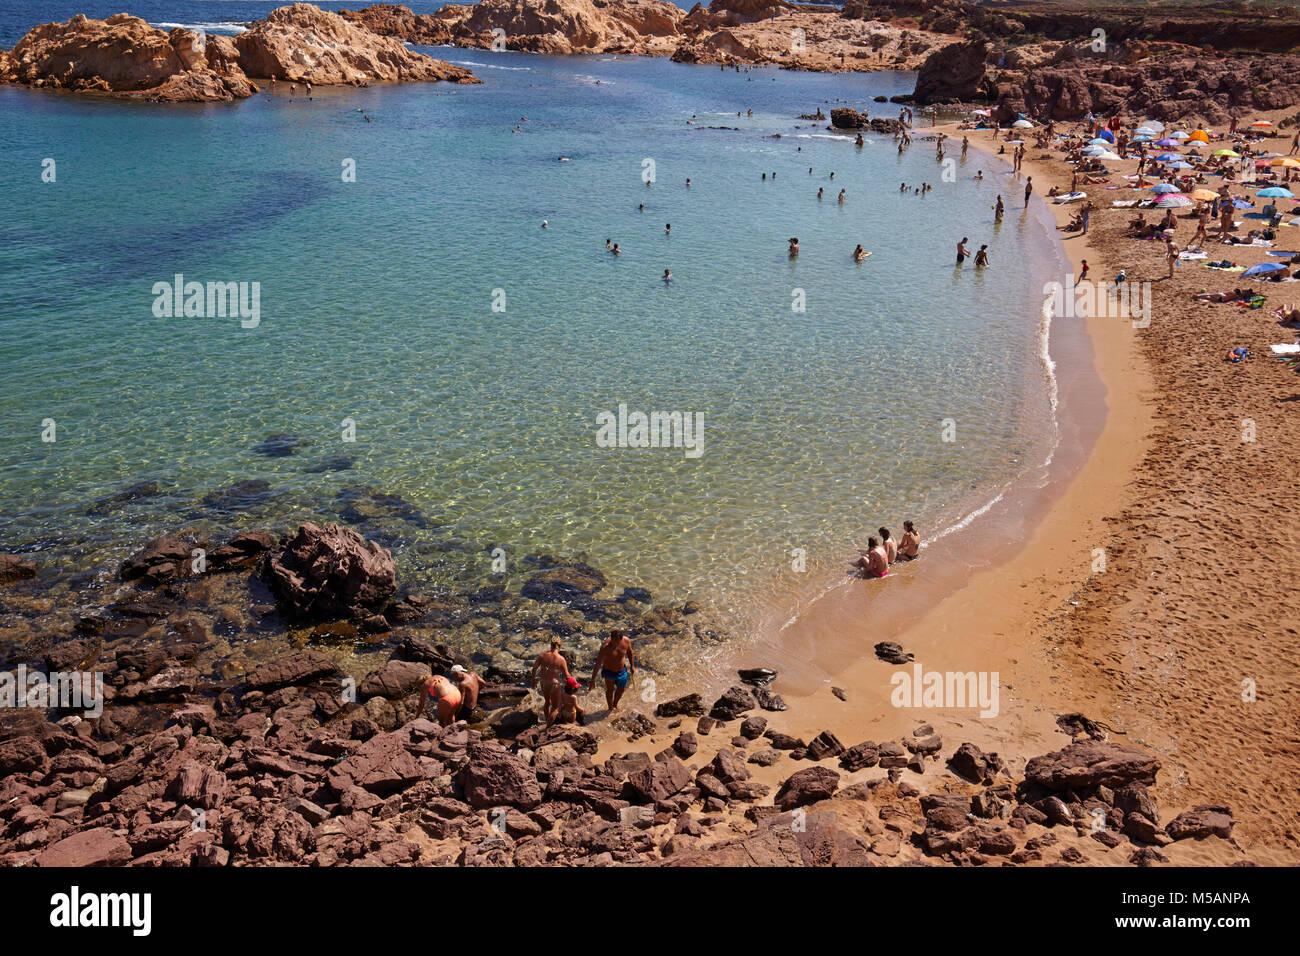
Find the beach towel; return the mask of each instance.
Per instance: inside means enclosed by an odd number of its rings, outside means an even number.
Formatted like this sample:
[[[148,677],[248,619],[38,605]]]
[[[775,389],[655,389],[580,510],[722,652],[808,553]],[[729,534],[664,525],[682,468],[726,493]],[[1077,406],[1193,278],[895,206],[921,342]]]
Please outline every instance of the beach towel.
[[[1113,200],[1111,204],[1113,208],[1129,208],[1138,205],[1139,200]]]
[[[1292,344],[1287,344],[1273,344],[1270,347],[1274,354],[1283,355],[1287,355],[1300,354],[1300,343]]]
[[[1179,253],[1179,259],[1185,261],[1208,259],[1208,254],[1202,251],[1194,252],[1184,251]]]
[[[1231,272],[1244,272],[1246,267],[1241,266],[1227,267],[1214,264],[1206,264],[1204,267],[1218,271]]]
[[[1296,252],[1280,251],[1269,251],[1266,255],[1286,258],[1293,257],[1300,254]]]

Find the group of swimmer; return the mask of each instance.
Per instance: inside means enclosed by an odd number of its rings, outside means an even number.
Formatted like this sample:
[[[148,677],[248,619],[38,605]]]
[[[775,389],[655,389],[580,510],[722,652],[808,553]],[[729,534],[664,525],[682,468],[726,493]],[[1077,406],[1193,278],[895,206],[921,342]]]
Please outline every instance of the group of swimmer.
[[[577,699],[583,685],[570,674],[568,664],[562,652],[562,639],[557,636],[551,638],[548,650],[537,656],[530,673],[529,687],[540,688],[543,704],[543,716],[547,727],[557,722],[583,724],[587,715]],[[487,682],[457,663],[444,675],[431,673],[420,681],[420,701],[416,716],[422,717],[430,704],[441,726],[450,726],[454,721],[476,721],[474,712]],[[603,681],[608,712],[615,712],[635,672],[635,662],[631,639],[623,630],[614,629],[602,643],[595,662],[589,687],[595,687],[598,679]]]
[[[896,542],[887,528],[883,527],[878,529],[879,539],[875,537],[868,537],[867,548],[859,551],[859,558],[854,563],[853,567],[861,571],[866,578],[882,578],[887,576],[891,567],[897,562],[914,560],[919,556],[920,538],[912,521],[904,521],[904,532],[900,541]]]

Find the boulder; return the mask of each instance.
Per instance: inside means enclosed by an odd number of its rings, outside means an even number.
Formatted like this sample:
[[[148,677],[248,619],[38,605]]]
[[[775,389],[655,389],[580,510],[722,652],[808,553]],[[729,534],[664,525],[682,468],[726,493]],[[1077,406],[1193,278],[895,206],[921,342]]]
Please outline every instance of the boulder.
[[[267,569],[267,579],[283,614],[292,620],[322,620],[363,617],[383,604],[396,590],[395,564],[390,552],[352,530],[332,523],[322,528],[306,522],[280,551],[271,556]]]
[[[774,800],[775,805],[785,811],[827,799],[833,795],[839,781],[839,772],[827,767],[810,767],[796,772],[782,784]]]
[[[1115,790],[1135,781],[1150,786],[1154,782],[1160,763],[1154,756],[1135,746],[1086,740],[1074,743],[1059,751],[1030,759],[1025,768],[1025,779],[1049,790],[1059,792],[1069,790],[1084,792],[1101,785]]]
[[[527,809],[537,806],[542,801],[542,792],[535,772],[517,756],[495,744],[476,744],[468,749],[469,763],[465,768],[461,782],[466,801],[477,809],[510,806]]]
[[[981,38],[973,38],[967,41],[951,44],[935,51],[925,60],[918,72],[913,95],[914,102],[921,105],[958,100],[989,99],[996,95],[996,88],[986,79],[985,70],[990,50],[988,42]]]
[[[392,700],[400,699],[416,691],[423,679],[430,674],[430,668],[426,664],[401,660],[390,660],[379,669],[372,672],[363,679],[359,687],[361,698],[379,696]]]
[[[36,857],[35,864],[42,867],[77,867],[121,866],[131,860],[133,852],[128,841],[108,827],[98,827],[76,833],[55,842]]]
[[[34,577],[37,572],[36,562],[8,553],[0,553],[0,584]]]
[[[737,718],[746,712],[755,708],[757,704],[753,695],[744,687],[736,685],[729,688],[713,705],[708,715],[717,721],[728,721]]]
[[[1181,840],[1190,838],[1199,839],[1214,836],[1229,839],[1235,822],[1232,818],[1230,808],[1224,805],[1202,805],[1178,815],[1164,829],[1173,840]]]
[[[521,587],[521,596],[540,602],[566,602],[590,596],[605,587],[606,579],[600,571],[584,564],[573,564],[542,571],[534,576]]]
[[[399,732],[376,734],[365,742],[352,754],[327,771],[326,781],[330,789],[340,796],[354,786],[383,797],[414,784],[425,776],[425,772],[412,754],[406,748],[407,736]]]
[[[291,652],[271,661],[257,666],[248,671],[245,676],[245,685],[251,690],[271,690],[291,685],[306,684],[333,675],[338,668],[330,658],[318,651],[306,650]]]
[[[655,716],[662,718],[668,718],[680,716],[702,716],[706,713],[701,694],[693,693],[659,704],[655,710]]]

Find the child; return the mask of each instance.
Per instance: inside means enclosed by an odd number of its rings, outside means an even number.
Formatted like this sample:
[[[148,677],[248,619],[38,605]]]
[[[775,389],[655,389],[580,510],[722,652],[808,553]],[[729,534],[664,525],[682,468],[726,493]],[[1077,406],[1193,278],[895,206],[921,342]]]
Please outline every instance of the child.
[[[557,723],[575,723],[581,726],[585,724],[585,713],[578,703],[576,692],[582,687],[577,679],[569,677],[562,686],[560,692],[560,705]]]

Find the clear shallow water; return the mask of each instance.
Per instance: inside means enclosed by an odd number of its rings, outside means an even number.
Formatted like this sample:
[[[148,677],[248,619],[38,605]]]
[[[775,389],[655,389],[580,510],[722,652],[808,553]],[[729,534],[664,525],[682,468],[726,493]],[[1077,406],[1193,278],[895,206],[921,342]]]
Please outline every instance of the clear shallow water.
[[[8,279],[0,310],[0,509],[5,546],[39,543],[49,564],[108,568],[148,537],[183,527],[279,526],[342,514],[341,489],[362,485],[401,496],[426,517],[386,524],[404,582],[489,570],[488,548],[585,554],[617,578],[706,602],[744,622],[836,569],[877,525],[913,517],[927,533],[954,522],[1047,452],[1051,425],[1037,341],[1039,292],[1052,255],[1038,221],[1021,215],[1018,188],[973,159],[943,184],[931,144],[919,142],[900,159],[889,137],[870,137],[862,150],[796,115],[911,89],[910,75],[822,76],[761,69],[742,74],[636,58],[555,58],[438,48],[431,54],[472,65],[483,86],[418,85],[257,97],[237,105],[155,106],[0,89],[0,270]],[[595,415],[623,403],[633,410],[702,412],[706,452],[692,461],[680,451],[598,448]],[[154,318],[152,285],[173,277],[261,283],[261,326],[248,331],[232,318]],[[272,4],[194,3],[132,8],[155,22],[208,23],[261,16]],[[272,491],[250,508],[223,514],[199,503],[210,491],[243,479],[265,479]],[[961,236],[990,245],[991,270],[953,269],[953,248]],[[157,498],[88,510],[91,502],[141,480],[157,482]],[[251,449],[279,431],[309,442],[295,456],[264,457]],[[64,13],[44,4],[39,15],[5,15],[6,40]],[[1008,219],[995,229],[990,206],[1000,190],[1009,203]],[[334,455],[353,459],[348,471],[308,471]],[[789,573],[793,548],[808,550],[809,575]],[[925,179],[936,187],[924,200],[897,188]],[[43,158],[57,160],[58,183],[40,182]],[[40,442],[43,419],[57,420],[57,443]],[[358,442],[340,442],[342,419],[355,419]],[[957,442],[940,441],[944,418],[956,420]],[[357,182],[342,182],[342,160],[356,159]],[[859,241],[874,255],[858,266],[849,255]],[[656,164],[655,186],[641,182],[644,158]],[[786,237],[801,238],[798,262],[786,258]],[[791,312],[794,289],[805,290],[807,312]],[[507,312],[492,312],[493,290],[505,290]],[[604,250],[607,236],[626,251],[617,259]],[[464,542],[449,565],[447,542]]]

